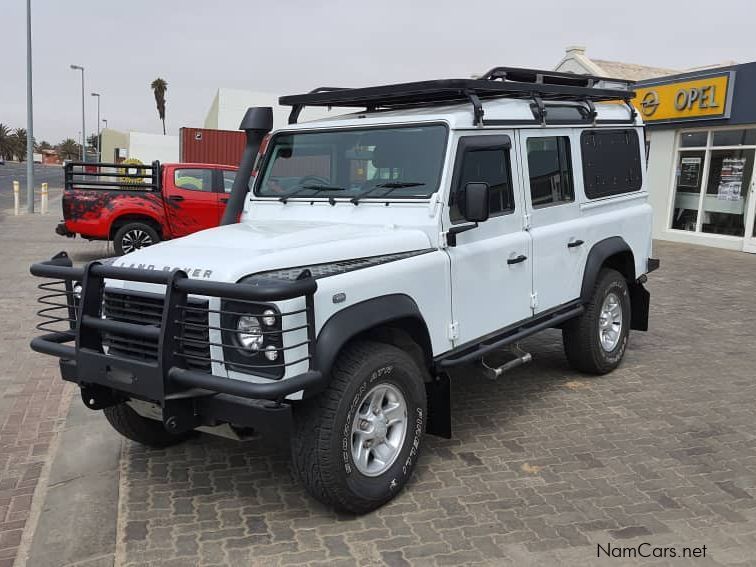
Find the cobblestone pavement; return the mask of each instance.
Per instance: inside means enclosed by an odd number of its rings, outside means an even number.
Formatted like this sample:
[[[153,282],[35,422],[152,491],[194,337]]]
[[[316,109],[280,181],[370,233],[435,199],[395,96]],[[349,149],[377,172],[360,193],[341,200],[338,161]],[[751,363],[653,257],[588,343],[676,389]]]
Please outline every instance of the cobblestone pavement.
[[[634,333],[626,360],[617,372],[598,378],[581,375],[567,368],[558,331],[526,342],[535,362],[512,373],[510,380],[492,384],[471,371],[460,372],[453,383],[454,440],[429,439],[412,483],[398,499],[377,512],[362,518],[340,517],[314,503],[292,478],[287,450],[262,442],[237,443],[206,437],[166,451],[150,451],[131,443],[124,444],[119,553],[124,564],[220,565],[283,564],[351,565],[355,564],[578,563],[598,562],[596,544],[631,545],[644,541],[661,546],[706,546],[710,564],[753,564],[756,557],[756,434],[754,430],[756,346],[753,323],[756,317],[756,257],[745,254],[659,243],[663,269],[650,277],[653,297],[652,332]]]
[[[0,327],[0,460],[0,567],[9,567],[13,564],[32,510],[32,500],[40,478],[44,476],[52,454],[51,446],[63,424],[72,390],[60,380],[56,364],[48,357],[34,356],[27,345],[34,334],[34,313],[37,293],[36,284],[28,272],[30,263],[47,257],[64,248],[80,254],[82,258],[105,255],[105,245],[67,241],[53,234],[53,227],[60,214],[13,217],[0,210],[0,288],[4,291],[0,296],[0,311],[3,323]]]
[[[240,443],[204,436],[168,450],[149,450],[125,441],[122,447],[116,565],[425,565],[634,564],[633,560],[597,558],[597,545],[617,547],[615,553],[643,542],[683,554],[683,547],[706,547],[706,559],[664,559],[635,561],[645,565],[753,565],[756,552],[756,437],[754,430],[756,346],[756,255],[657,242],[662,269],[651,276],[652,307],[651,332],[632,334],[629,351],[620,369],[604,377],[585,376],[568,369],[558,332],[552,331],[523,343],[535,361],[512,372],[508,381],[488,382],[471,369],[459,372],[453,382],[453,440],[429,438],[411,484],[396,500],[373,514],[357,518],[338,515],[312,501],[292,477],[287,448],[262,439]],[[49,400],[61,394],[51,362],[26,350],[30,290],[17,284],[21,276],[2,273],[15,298],[2,304],[13,323],[2,329],[4,354],[13,360],[1,376],[19,393],[11,402],[31,408],[42,393]],[[62,413],[49,408],[56,417],[34,431],[35,441],[23,441],[24,456],[15,463],[14,486],[0,491],[0,516],[8,524],[16,513],[6,494],[24,487],[23,472],[39,466]],[[26,269],[27,259],[11,260],[4,249],[5,259],[19,275]],[[7,471],[6,453],[12,445],[1,437],[0,457]],[[57,247],[39,244],[34,251],[45,257]]]

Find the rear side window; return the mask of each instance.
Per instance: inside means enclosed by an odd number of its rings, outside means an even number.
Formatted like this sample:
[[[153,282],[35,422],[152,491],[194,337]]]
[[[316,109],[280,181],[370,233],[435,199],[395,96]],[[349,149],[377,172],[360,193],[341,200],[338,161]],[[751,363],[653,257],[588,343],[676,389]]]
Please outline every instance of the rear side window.
[[[527,153],[531,198],[531,202],[534,208],[570,202],[574,201],[574,193],[569,138],[565,136],[533,137],[527,139]]]
[[[581,143],[584,183],[586,196],[591,199],[639,191],[642,185],[642,172],[638,132],[632,129],[622,129],[618,130],[586,130],[581,133]]]
[[[236,174],[236,171],[223,170],[222,174],[223,178],[224,193],[231,193]]]
[[[490,215],[494,216],[514,212],[514,198],[511,179],[510,154],[510,144],[509,137],[495,137],[471,137],[461,139],[457,156],[458,164],[455,173],[454,188],[450,211],[450,218],[452,222],[460,221],[464,217],[463,212],[460,208],[460,195],[466,184],[472,182],[483,182],[489,184],[490,194]]]
[[[208,169],[190,168],[182,168],[174,170],[174,184],[177,188],[189,190],[208,192],[212,192],[212,170]]]

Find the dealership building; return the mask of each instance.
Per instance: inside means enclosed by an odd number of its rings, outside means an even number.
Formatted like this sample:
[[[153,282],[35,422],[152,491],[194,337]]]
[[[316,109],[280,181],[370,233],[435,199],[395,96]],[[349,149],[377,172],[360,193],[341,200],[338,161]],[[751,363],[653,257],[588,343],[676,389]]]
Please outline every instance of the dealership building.
[[[646,137],[650,202],[654,210],[654,238],[719,247],[756,253],[756,228],[754,220],[756,205],[756,178],[754,171],[756,148],[756,63],[739,64],[727,63],[686,70],[675,70],[591,59],[587,56],[583,47],[569,47],[556,70],[613,77],[636,81],[634,102],[646,124]]]
[[[668,240],[714,246],[756,253],[756,178],[753,173],[756,153],[756,62],[694,72],[639,82],[636,86],[636,102],[647,126],[648,160],[648,179],[655,216],[654,237]]]

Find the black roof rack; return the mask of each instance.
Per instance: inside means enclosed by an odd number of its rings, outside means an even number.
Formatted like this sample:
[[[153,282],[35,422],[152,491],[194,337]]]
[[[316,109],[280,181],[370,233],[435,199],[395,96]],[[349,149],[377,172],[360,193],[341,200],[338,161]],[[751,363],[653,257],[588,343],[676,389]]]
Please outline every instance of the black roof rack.
[[[630,110],[630,122],[634,122],[636,114],[630,102],[635,93],[630,88],[633,82],[620,79],[538,70],[507,67],[495,67],[479,78],[431,80],[360,88],[344,88],[322,87],[305,94],[283,96],[279,98],[279,104],[292,107],[288,123],[295,124],[304,106],[363,108],[370,111],[466,102],[471,102],[474,112],[474,125],[485,125],[481,100],[497,98],[529,99],[533,101],[535,118],[545,124],[546,117],[545,101],[577,102],[585,104],[592,121],[597,116],[593,102],[610,101],[624,101]],[[610,82],[626,84],[627,89],[595,87],[600,82]]]

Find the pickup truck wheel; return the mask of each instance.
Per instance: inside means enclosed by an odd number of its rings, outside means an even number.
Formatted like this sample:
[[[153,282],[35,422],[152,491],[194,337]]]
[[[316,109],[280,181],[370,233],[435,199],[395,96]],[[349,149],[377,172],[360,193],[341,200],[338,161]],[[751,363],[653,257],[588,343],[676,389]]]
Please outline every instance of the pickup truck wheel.
[[[410,477],[418,458],[426,423],[426,395],[422,371],[410,355],[395,346],[374,342],[360,342],[347,347],[334,366],[331,382],[325,391],[295,408],[292,441],[292,455],[295,472],[313,497],[340,510],[360,514],[376,509],[396,496]]]
[[[612,269],[601,269],[590,300],[581,316],[569,322],[563,329],[563,343],[567,358],[573,368],[587,373],[606,374],[618,366],[626,350],[629,335],[631,306],[628,286],[622,274]]]
[[[162,423],[155,420],[143,417],[125,403],[103,409],[104,414],[107,420],[114,429],[123,436],[140,444],[155,448],[164,448],[181,443],[194,435],[193,431],[181,434],[173,434],[166,431]]]
[[[138,222],[128,223],[119,228],[114,237],[114,247],[117,254],[122,255],[127,254],[134,251],[160,242],[160,237],[156,230],[151,226],[147,224]]]

